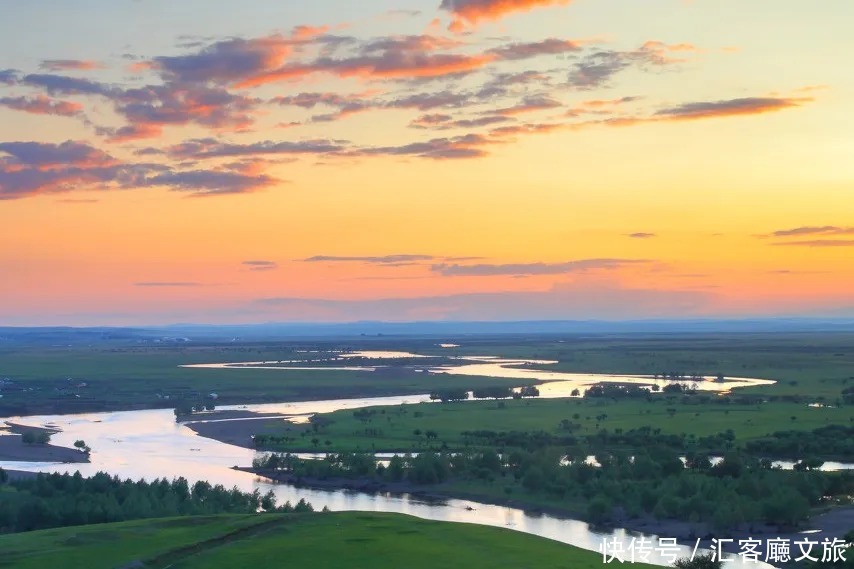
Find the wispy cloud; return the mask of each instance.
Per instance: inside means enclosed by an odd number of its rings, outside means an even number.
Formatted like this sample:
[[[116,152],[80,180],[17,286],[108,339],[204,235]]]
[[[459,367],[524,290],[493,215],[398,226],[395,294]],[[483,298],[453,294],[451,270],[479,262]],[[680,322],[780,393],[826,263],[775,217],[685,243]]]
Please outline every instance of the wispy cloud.
[[[278,263],[273,261],[263,260],[248,260],[242,262],[242,265],[246,266],[252,271],[267,271],[274,270],[278,268]]]
[[[528,11],[537,8],[568,5],[573,0],[442,0],[440,8],[451,13],[453,19],[450,28],[459,32],[483,22],[498,20],[511,13]]]
[[[541,95],[527,97],[516,105],[495,110],[495,114],[509,116],[546,110],[551,110],[562,106],[562,103],[550,97]]]
[[[802,240],[792,241],[776,242],[771,245],[778,246],[811,247],[821,248],[824,247],[854,247],[854,239],[819,239],[817,240]]]
[[[636,232],[634,233],[627,234],[627,237],[638,239],[647,239],[657,237],[657,234],[653,233],[645,232]]]
[[[476,264],[472,265],[450,264],[437,264],[432,267],[433,271],[444,276],[493,276],[516,275],[551,275],[564,274],[597,270],[612,270],[651,263],[647,260],[608,258],[594,258],[569,261],[561,263],[541,263],[493,264]]]
[[[802,226],[793,228],[774,231],[766,236],[773,237],[788,237],[814,235],[854,235],[854,227],[830,226]]]
[[[30,97],[4,97],[0,98],[0,106],[33,114],[53,115],[70,117],[80,115],[83,109],[82,104],[71,102],[51,99],[43,95],[37,95]]]
[[[551,38],[535,42],[523,42],[506,44],[487,52],[496,55],[499,59],[510,61],[533,58],[543,55],[559,55],[579,51],[583,48],[579,42],[555,38]]]
[[[608,86],[616,75],[634,65],[643,69],[649,68],[658,69],[686,62],[688,58],[684,55],[699,52],[699,49],[691,44],[668,44],[658,41],[647,41],[638,49],[630,51],[603,50],[595,51],[584,56],[581,60],[574,64],[568,78],[568,86],[580,90],[587,90],[600,88]]]
[[[171,157],[181,159],[200,159],[247,156],[282,155],[313,155],[337,152],[344,150],[345,146],[339,141],[325,140],[285,141],[263,141],[246,144],[234,144],[210,138],[208,139],[194,139],[168,148],[167,152]]]
[[[655,117],[663,117],[670,120],[692,120],[719,117],[762,114],[799,106],[806,102],[812,102],[811,98],[756,97],[755,97],[714,101],[686,103],[673,107],[663,109],[655,113]]]
[[[39,194],[68,192],[79,189],[100,190],[164,187],[174,191],[188,192],[192,197],[251,192],[282,182],[263,174],[243,174],[238,172],[210,170],[186,170],[150,163],[133,163],[121,161],[103,151],[83,142],[67,141],[59,144],[31,142],[12,142],[0,143],[0,199],[16,199]]]
[[[41,69],[52,71],[63,71],[68,70],[87,71],[100,69],[104,68],[104,65],[96,61],[89,60],[67,59],[52,59],[43,61],[40,66]]]

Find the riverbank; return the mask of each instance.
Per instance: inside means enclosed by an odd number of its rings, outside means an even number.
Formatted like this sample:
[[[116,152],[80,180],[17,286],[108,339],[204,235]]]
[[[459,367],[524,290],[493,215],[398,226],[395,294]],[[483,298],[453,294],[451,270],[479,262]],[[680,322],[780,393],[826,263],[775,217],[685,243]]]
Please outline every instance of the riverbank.
[[[83,463],[89,462],[88,455],[75,448],[62,447],[50,444],[24,444],[23,435],[29,432],[38,433],[45,433],[51,435],[59,430],[42,427],[36,427],[6,422],[6,428],[0,438],[0,461]]]
[[[656,535],[661,538],[674,538],[682,544],[693,548],[699,539],[701,548],[712,548],[712,539],[732,539],[726,552],[737,553],[739,540],[759,539],[762,543],[758,550],[763,551],[768,540],[778,538],[791,541],[808,538],[813,541],[821,542],[825,539],[843,538],[854,526],[854,506],[833,507],[827,511],[815,514],[800,528],[783,528],[762,523],[744,524],[737,528],[723,531],[714,531],[708,524],[688,522],[672,519],[659,519],[649,515],[635,518],[617,515],[610,524],[600,527],[605,532],[621,527],[631,532]],[[449,500],[460,500],[519,509],[532,516],[545,515],[561,519],[583,520],[583,513],[568,507],[539,505],[516,499],[455,489],[451,483],[432,485],[417,485],[410,482],[391,482],[379,481],[369,478],[333,478],[323,479],[295,476],[289,473],[276,470],[245,467],[234,467],[238,471],[249,472],[272,481],[297,487],[324,490],[342,490],[372,494],[407,494],[429,502],[441,502]],[[477,509],[474,505],[467,507],[473,511]]]
[[[286,421],[293,416],[276,413],[261,413],[239,410],[223,410],[196,414],[183,418],[179,422],[193,431],[200,436],[236,446],[251,449],[255,448],[253,437],[256,433],[270,431],[276,432],[281,431]]]

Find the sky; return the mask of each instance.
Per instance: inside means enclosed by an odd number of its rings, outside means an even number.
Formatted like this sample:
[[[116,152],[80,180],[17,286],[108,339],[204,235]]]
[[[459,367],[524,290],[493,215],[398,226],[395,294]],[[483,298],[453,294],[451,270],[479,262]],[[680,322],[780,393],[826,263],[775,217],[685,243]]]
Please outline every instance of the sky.
[[[789,0],[382,0],[301,2],[210,0],[42,0],[6,6],[0,25],[0,325],[126,325],[287,321],[727,318],[789,316],[854,317],[854,70],[845,57],[854,52],[854,2]]]

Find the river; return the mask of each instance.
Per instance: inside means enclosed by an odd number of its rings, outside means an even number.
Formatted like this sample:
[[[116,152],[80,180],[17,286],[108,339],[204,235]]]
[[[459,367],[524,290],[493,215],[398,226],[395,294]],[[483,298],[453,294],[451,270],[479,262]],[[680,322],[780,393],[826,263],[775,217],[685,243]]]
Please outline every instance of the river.
[[[598,552],[604,540],[616,538],[628,544],[632,538],[642,535],[622,529],[604,532],[592,528],[582,521],[527,513],[519,509],[454,499],[433,502],[412,495],[370,494],[340,490],[314,490],[273,483],[230,467],[250,465],[257,452],[198,436],[187,427],[176,423],[172,410],[135,411],[17,417],[7,420],[32,425],[52,425],[62,430],[51,438],[54,444],[71,447],[77,439],[83,439],[92,449],[89,464],[67,464],[0,462],[0,467],[35,472],[80,472],[87,476],[102,471],[131,479],[184,476],[191,482],[201,480],[249,491],[257,489],[263,493],[273,490],[281,503],[307,499],[317,510],[326,507],[333,511],[352,510],[401,513],[432,520],[474,523],[507,528],[544,537]],[[428,395],[418,395],[217,407],[220,409],[243,409],[255,412],[300,415],[371,406],[416,403],[429,400]],[[585,374],[558,374],[548,378],[556,382],[540,386],[545,396],[566,397],[569,389],[602,381],[619,381],[650,382],[650,378]],[[512,377],[529,377],[538,371],[526,367],[534,364],[523,360],[483,360],[458,367],[478,366],[476,375],[499,375],[512,372]],[[654,549],[648,561],[660,565],[670,565],[670,560]],[[733,556],[733,566],[771,567]],[[737,385],[708,381],[720,391]],[[679,556],[691,555],[690,548],[680,547]],[[736,382],[740,384],[769,381],[741,379]],[[229,364],[211,364],[207,367],[229,367]],[[509,367],[524,365],[525,369]]]

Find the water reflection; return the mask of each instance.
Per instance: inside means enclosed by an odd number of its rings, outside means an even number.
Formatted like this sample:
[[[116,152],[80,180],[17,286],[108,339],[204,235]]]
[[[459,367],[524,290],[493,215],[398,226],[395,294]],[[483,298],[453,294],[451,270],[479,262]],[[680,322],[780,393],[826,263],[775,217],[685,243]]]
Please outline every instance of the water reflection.
[[[352,510],[401,513],[427,519],[481,524],[509,528],[597,551],[605,538],[637,536],[621,529],[609,532],[597,531],[584,522],[547,515],[530,514],[518,509],[455,499],[429,500],[415,495],[373,494],[341,490],[315,490],[274,483],[245,472],[233,470],[232,466],[250,464],[256,452],[200,437],[187,427],[176,423],[171,410],[145,410],[126,412],[96,413],[73,415],[17,417],[9,420],[34,425],[55,424],[63,430],[52,437],[56,445],[71,446],[76,439],[83,439],[92,449],[90,464],[56,464],[13,462],[0,462],[3,468],[40,472],[79,472],[89,477],[100,470],[131,479],[185,476],[191,483],[201,480],[249,491],[257,489],[264,493],[272,488],[281,503],[288,501],[294,503],[303,497],[318,509],[326,507],[333,511]],[[229,408],[261,412],[303,413],[322,412],[384,404],[414,403],[427,400],[426,396],[410,396],[235,406]],[[669,561],[654,554],[649,558],[652,563],[667,565]],[[744,564],[757,566],[737,558],[732,566]],[[690,548],[681,548],[679,555],[690,555]]]
[[[594,374],[559,372],[540,369],[535,367],[557,364],[552,360],[524,359],[509,359],[496,356],[457,356],[450,359],[466,362],[459,365],[425,366],[428,372],[465,376],[480,376],[543,381],[549,383],[539,386],[541,397],[568,397],[576,389],[583,393],[584,388],[602,382],[655,385],[661,388],[674,382],[668,380],[639,375]],[[293,365],[286,361],[261,361],[253,362],[215,363],[186,365],[181,367],[222,369],[232,368],[251,369],[275,369],[309,371],[337,370],[358,371],[375,371],[378,366],[318,366],[312,367]],[[725,378],[721,381],[711,375],[680,381],[696,387],[700,391],[725,392],[736,388],[775,384],[773,380],[749,378]],[[357,358],[382,360],[389,359],[431,358],[436,356],[426,356],[408,352],[382,351],[359,351],[339,354],[332,358],[311,361],[331,363]]]

